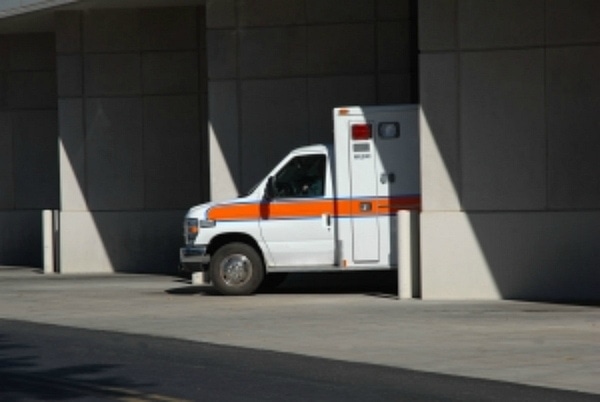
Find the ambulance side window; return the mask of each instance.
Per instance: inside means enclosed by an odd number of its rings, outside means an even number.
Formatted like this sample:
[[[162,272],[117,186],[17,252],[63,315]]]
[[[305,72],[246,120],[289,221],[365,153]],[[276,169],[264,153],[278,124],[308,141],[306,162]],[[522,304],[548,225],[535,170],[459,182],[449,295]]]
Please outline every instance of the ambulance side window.
[[[324,197],[325,181],[325,170],[326,158],[324,154],[314,155],[298,156],[289,161],[274,177],[274,182],[275,198],[296,198],[300,197],[305,198],[320,197]]]

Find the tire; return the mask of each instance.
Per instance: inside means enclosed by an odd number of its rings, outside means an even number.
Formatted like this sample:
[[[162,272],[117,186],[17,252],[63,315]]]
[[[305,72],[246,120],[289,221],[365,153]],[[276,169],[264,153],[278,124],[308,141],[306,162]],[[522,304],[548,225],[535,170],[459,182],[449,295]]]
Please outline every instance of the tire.
[[[263,281],[264,275],[264,266],[261,257],[254,248],[244,243],[229,243],[218,249],[211,259],[210,266],[210,278],[212,283],[216,290],[225,295],[249,295],[255,292]]]

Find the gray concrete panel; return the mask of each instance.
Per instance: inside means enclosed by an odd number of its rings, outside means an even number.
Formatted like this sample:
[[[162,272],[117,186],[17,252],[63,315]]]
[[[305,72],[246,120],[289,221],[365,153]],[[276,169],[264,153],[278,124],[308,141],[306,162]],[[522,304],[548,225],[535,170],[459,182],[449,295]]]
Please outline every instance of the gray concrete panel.
[[[59,6],[75,2],[72,0],[2,0],[0,7],[0,12],[2,12],[3,16],[11,16],[28,13],[35,11]]]
[[[560,209],[600,208],[600,164],[597,159],[600,154],[600,119],[598,115],[600,108],[600,85],[599,74],[600,46],[580,46],[571,47],[547,49],[547,103],[548,151],[549,207]]]
[[[95,217],[102,216],[102,214],[111,214],[110,212],[64,211],[60,211],[60,219],[59,244],[60,254],[60,263],[59,271],[61,274],[78,273],[109,273],[115,270],[109,257],[104,242],[104,238],[110,241],[109,234],[114,234],[115,230],[105,229],[106,235],[102,236],[95,221]],[[115,223],[119,225],[124,224],[124,217],[126,212],[121,211],[113,213],[121,216],[122,221]]]
[[[236,5],[235,7],[236,0],[206,0],[206,20],[207,28],[231,28],[236,26]]]
[[[242,132],[241,153],[243,170],[242,175],[242,191],[246,191],[268,172],[280,159],[295,147],[307,144],[309,138],[308,129],[307,83],[306,79],[283,79],[281,80],[262,80],[242,82],[241,91],[241,112]]]
[[[141,94],[141,57],[139,53],[125,53],[121,54],[86,54],[84,61],[85,93],[89,97],[98,96],[133,95]]]
[[[422,207],[423,211],[440,210],[460,210],[461,174],[460,136],[458,130],[458,57],[452,53],[442,53],[438,54],[420,54],[420,90],[421,118],[420,126],[421,136],[421,165]]]
[[[61,273],[106,273],[110,272],[149,273],[177,273],[178,249],[182,243],[181,226],[185,210],[140,212],[120,211],[110,212],[64,212],[60,213],[61,227],[60,235],[61,259]]]
[[[198,7],[195,9],[196,13],[196,40],[197,48],[202,50],[203,53],[206,53],[206,46],[207,18],[206,7],[205,6],[201,7]]]
[[[200,165],[202,152],[200,148],[199,118],[198,113],[199,109],[197,96],[172,96],[150,97],[144,98],[144,165],[145,187],[145,209],[184,209],[200,202],[202,183],[205,179],[201,171]]]
[[[199,49],[198,60],[198,90],[203,96],[203,102],[206,106],[206,98],[208,90],[208,61],[206,55],[206,49]],[[203,111],[206,111],[206,107],[204,107]]]
[[[14,208],[14,183],[13,160],[13,138],[11,116],[11,112],[0,112],[0,209],[10,209]]]
[[[397,22],[381,22],[377,24],[377,56],[378,62],[377,67],[380,72],[409,73],[412,62],[411,57],[410,41],[411,25],[411,21],[399,21]]]
[[[7,265],[35,267],[42,267],[42,240],[41,213],[38,211],[0,211],[0,264]]]
[[[207,69],[208,77],[213,80],[218,79],[226,79],[235,78],[237,74],[237,43],[238,39],[236,30],[212,30],[207,32],[207,60],[208,64]]]
[[[59,134],[60,160],[60,192],[61,210],[66,211],[83,211],[87,210],[86,192],[86,143],[83,117],[83,100],[79,98],[59,99],[58,108]]]
[[[397,19],[406,20],[410,18],[410,0],[376,0],[377,10],[377,18],[381,20]]]
[[[418,32],[419,48],[423,51],[430,51],[455,49],[458,43],[457,10],[457,0],[420,0],[418,4]]]
[[[0,72],[7,71],[9,70],[9,36],[1,35],[0,36]]]
[[[142,60],[143,93],[147,94],[173,94],[198,93],[198,52],[167,52],[143,53]]]
[[[8,92],[7,73],[0,71],[0,111],[3,110],[7,109],[8,105]]]
[[[176,8],[154,8],[142,9],[140,17],[141,35],[141,45],[143,50],[185,50],[197,48],[197,15],[195,7],[178,7]]]
[[[376,103],[375,80],[373,76],[369,75],[360,76],[317,77],[308,79],[309,134],[308,143],[333,143],[333,123],[332,112],[333,108],[342,105],[367,105]]]
[[[139,209],[143,208],[144,196],[142,107],[140,98],[105,98],[103,99],[87,99],[85,106],[86,142],[87,162],[86,171],[88,204],[91,210],[116,210]]]
[[[83,95],[83,63],[81,55],[74,54],[76,55],[58,55],[56,59],[57,71],[57,91],[59,97],[79,97]]]
[[[460,81],[461,85],[460,104],[462,183],[463,205],[468,210],[544,209],[546,205],[546,149],[544,103],[544,51],[540,49],[530,49],[462,54],[460,61]]]
[[[377,104],[394,104],[409,103],[413,102],[412,91],[412,83],[415,78],[414,76],[408,73],[402,74],[391,74],[383,73],[378,75],[377,92]]]
[[[527,46],[544,45],[544,0],[531,0],[527,1],[515,0],[492,1],[470,0],[463,0],[458,2],[459,38],[460,47],[464,49],[485,49],[503,47]]]
[[[308,26],[308,53],[307,57],[308,67],[308,74],[345,74],[374,72],[376,59],[374,46],[375,40],[375,29],[373,24],[356,23],[358,24],[345,24],[326,26]]]
[[[9,64],[12,71],[33,71],[46,70],[53,71],[55,68],[55,42],[53,33],[36,33],[34,34],[29,34],[11,35],[9,40],[10,48]]]
[[[21,4],[21,0],[5,0],[0,6],[0,10],[4,11],[9,10],[14,8],[18,8]]]
[[[238,0],[238,11],[239,25],[243,27],[252,26],[294,25],[306,23],[305,4],[305,0]]]
[[[597,245],[600,234],[600,213],[594,211],[584,212],[559,212],[437,213],[425,213],[421,215],[422,248],[422,282],[424,299],[500,299],[592,301],[598,299],[600,254]]]
[[[237,85],[236,81],[214,81],[209,83],[208,117],[210,137],[210,177],[211,199],[223,199],[233,197],[239,193],[241,180],[239,115]]]
[[[351,22],[366,21],[373,21],[375,18],[376,0],[306,0],[306,6],[307,22],[320,24],[325,23]]]
[[[241,31],[239,35],[240,78],[270,78],[306,75],[306,29],[302,27],[278,27],[274,28],[255,29]]]
[[[81,52],[82,48],[82,23],[81,25],[82,14],[77,11],[60,11],[55,13],[55,21],[56,51],[59,53],[72,53]]]
[[[14,112],[13,117],[14,165],[15,203],[18,208],[25,209],[44,209],[59,208],[59,184],[57,135],[58,131],[56,110],[51,111],[28,111]]]
[[[140,14],[139,10],[133,9],[109,9],[104,10],[93,10],[85,12],[83,21],[84,27],[83,33],[84,43],[84,50],[87,52],[105,52],[128,51],[135,51],[140,49]]]
[[[553,45],[562,44],[591,43],[600,41],[600,2],[593,0],[580,0],[576,1],[562,0],[547,0],[546,3],[546,31],[547,33],[546,38],[547,44]]]
[[[11,72],[6,75],[7,81],[7,106],[13,109],[56,109],[56,72],[50,72],[30,71],[32,72]]]

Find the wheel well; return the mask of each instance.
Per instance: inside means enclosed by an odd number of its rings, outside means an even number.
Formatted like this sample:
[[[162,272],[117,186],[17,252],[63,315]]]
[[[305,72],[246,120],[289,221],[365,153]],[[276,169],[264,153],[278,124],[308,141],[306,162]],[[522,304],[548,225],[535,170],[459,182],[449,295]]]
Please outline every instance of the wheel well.
[[[263,263],[263,266],[265,266],[265,259],[261,249],[258,245],[254,238],[246,234],[242,233],[229,233],[220,235],[214,238],[210,243],[207,250],[208,254],[213,255],[221,247],[226,244],[236,242],[240,243],[244,243],[254,248],[260,257]]]

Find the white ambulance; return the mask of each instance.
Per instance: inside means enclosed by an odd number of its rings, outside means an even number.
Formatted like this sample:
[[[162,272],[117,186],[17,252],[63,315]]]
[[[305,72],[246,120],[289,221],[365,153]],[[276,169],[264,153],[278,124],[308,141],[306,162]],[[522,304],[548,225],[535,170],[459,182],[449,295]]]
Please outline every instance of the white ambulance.
[[[208,203],[191,208],[184,219],[185,246],[180,250],[181,268],[187,271],[203,271],[218,292],[230,295],[244,295],[254,293],[262,283],[275,285],[289,272],[319,272],[397,269],[396,213],[402,209],[420,210],[419,140],[418,135],[418,107],[414,105],[390,105],[392,106],[342,107],[333,109],[334,146],[312,145],[293,150],[246,196],[224,202]]]

